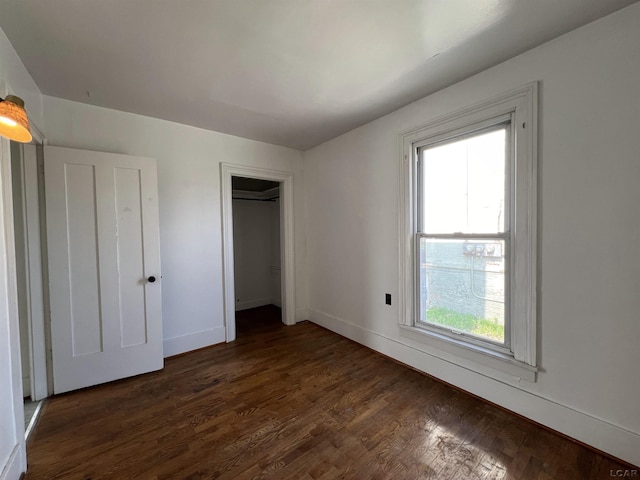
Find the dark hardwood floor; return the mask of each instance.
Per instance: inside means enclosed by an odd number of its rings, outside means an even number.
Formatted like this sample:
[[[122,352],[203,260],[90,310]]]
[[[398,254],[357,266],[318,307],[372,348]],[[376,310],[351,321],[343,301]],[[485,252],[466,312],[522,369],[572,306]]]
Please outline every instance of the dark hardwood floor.
[[[520,479],[610,479],[612,470],[629,468],[509,413],[398,364],[359,345],[308,322],[289,327],[282,326],[276,307],[266,307],[237,314],[238,340],[166,360],[165,370],[49,399],[28,445],[28,480],[47,479],[93,480],[104,479],[363,479]]]

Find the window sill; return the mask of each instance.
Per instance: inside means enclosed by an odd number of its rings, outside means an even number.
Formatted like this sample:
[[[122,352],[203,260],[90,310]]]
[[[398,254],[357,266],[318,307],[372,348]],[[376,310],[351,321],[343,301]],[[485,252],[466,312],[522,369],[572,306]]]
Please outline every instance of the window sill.
[[[438,333],[412,326],[401,325],[400,329],[403,336],[429,347],[428,353],[449,362],[491,377],[496,377],[500,375],[492,375],[485,367],[520,380],[525,380],[531,382],[536,382],[537,368],[516,360],[510,355],[494,351],[490,349],[460,341]]]

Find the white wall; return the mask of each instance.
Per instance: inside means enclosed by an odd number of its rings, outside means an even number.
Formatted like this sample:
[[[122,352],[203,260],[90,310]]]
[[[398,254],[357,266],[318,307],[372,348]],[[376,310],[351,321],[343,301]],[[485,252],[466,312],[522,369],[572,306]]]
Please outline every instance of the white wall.
[[[28,113],[30,122],[40,129],[42,129],[43,121],[42,96],[40,91],[10,43],[3,30],[0,28],[0,82],[4,81],[8,88],[8,92],[22,98],[25,102],[25,108]],[[0,97],[4,98],[4,93]]]
[[[639,127],[640,109],[640,2],[566,35],[304,153],[307,227],[310,319],[410,365],[635,464],[640,466],[640,378],[637,370],[640,363],[640,255],[640,223],[638,219],[640,167]],[[538,289],[540,373],[536,384],[505,377],[495,380],[431,356],[428,348],[400,334],[398,323],[399,258],[398,205],[400,161],[398,143],[399,133],[538,79],[541,83],[540,111]],[[384,293],[393,294],[394,306],[384,305]]]
[[[236,311],[271,304],[275,301],[280,302],[280,295],[276,299],[273,294],[272,275],[272,265],[280,266],[279,249],[279,234],[276,240],[273,231],[279,228],[279,204],[273,201],[245,200],[235,199],[233,203],[234,248],[234,262]],[[278,256],[274,259],[274,240],[278,242],[277,247]]]
[[[153,157],[158,163],[163,310],[165,356],[224,341],[222,275],[222,252],[220,186],[220,162],[226,162],[292,172],[294,176],[296,283],[304,286],[304,222],[302,204],[302,170],[301,153],[294,150],[152,118],[92,106],[45,96],[44,107],[46,133],[50,145]],[[296,290],[296,320],[306,319],[305,287]]]

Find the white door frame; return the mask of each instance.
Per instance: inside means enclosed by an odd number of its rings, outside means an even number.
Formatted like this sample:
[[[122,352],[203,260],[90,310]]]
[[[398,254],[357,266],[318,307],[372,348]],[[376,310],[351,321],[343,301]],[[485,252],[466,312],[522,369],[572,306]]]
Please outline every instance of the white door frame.
[[[234,264],[233,235],[232,186],[232,176],[237,176],[281,182],[280,198],[281,236],[281,264],[282,319],[284,324],[289,325],[295,324],[295,281],[294,258],[294,224],[293,201],[293,173],[257,167],[225,163],[221,163],[221,193],[223,248],[223,281],[224,303],[224,318],[227,343],[236,339],[235,309]]]
[[[44,193],[39,173],[41,170],[43,135],[32,125],[33,145],[33,150],[28,151],[22,146],[20,158],[22,203],[23,207],[21,214],[24,222],[24,230],[21,235],[24,240],[27,310],[27,315],[30,367],[31,397],[34,401],[40,400],[52,393],[48,376],[47,351],[48,344],[45,323],[47,305],[45,303],[45,271],[43,261],[47,261],[44,255],[45,245],[42,229]]]
[[[11,172],[10,141],[2,136],[0,140],[0,305],[0,329],[8,333],[8,338],[3,339],[8,350],[4,354],[9,358],[9,362],[0,364],[0,371],[6,382],[0,390],[0,412],[4,418],[13,415],[13,425],[5,425],[3,443],[11,449],[6,459],[0,459],[0,480],[19,478],[21,473],[26,471],[26,442],[25,438],[21,358],[20,349],[16,259],[14,229],[13,194]],[[7,94],[13,93],[4,80],[0,78],[0,97],[5,98]],[[44,137],[31,121],[31,129],[36,143],[44,141]]]
[[[0,452],[8,457],[0,458],[0,480],[11,480],[19,478],[21,473],[26,471],[26,442],[24,436],[24,419],[22,375],[20,345],[17,285],[17,273],[15,257],[15,246],[13,224],[13,208],[10,154],[10,144],[8,139],[0,136],[0,307],[0,346],[2,353],[0,367],[2,382],[0,386],[0,419],[4,422],[13,416],[13,424],[4,425],[0,445],[6,451]],[[0,96],[4,98],[6,91]],[[4,89],[0,86],[0,91]]]

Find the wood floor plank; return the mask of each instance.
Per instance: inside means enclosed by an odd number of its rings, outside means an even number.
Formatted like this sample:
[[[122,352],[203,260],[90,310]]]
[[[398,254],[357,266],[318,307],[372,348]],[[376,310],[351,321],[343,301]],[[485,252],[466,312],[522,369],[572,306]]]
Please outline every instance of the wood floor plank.
[[[85,480],[306,479],[313,480],[344,479],[366,480],[459,479],[607,479],[610,471],[630,468],[507,412],[407,368],[309,322],[287,327],[281,325],[279,308],[265,307],[237,313],[238,340],[169,359],[162,371],[54,397],[47,402],[29,442],[27,480]]]

